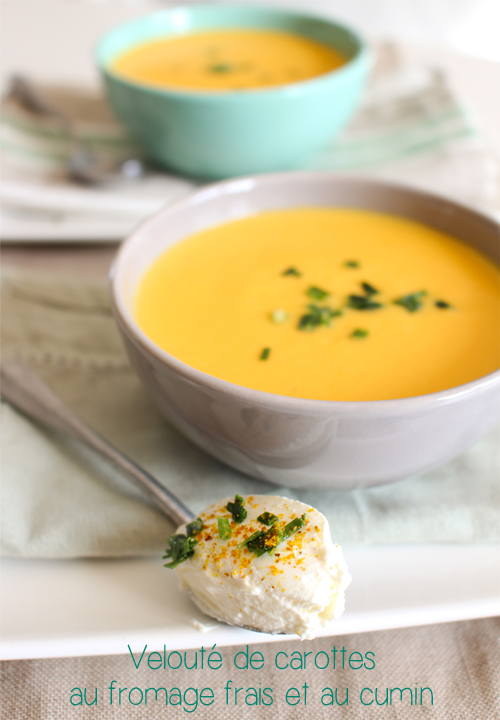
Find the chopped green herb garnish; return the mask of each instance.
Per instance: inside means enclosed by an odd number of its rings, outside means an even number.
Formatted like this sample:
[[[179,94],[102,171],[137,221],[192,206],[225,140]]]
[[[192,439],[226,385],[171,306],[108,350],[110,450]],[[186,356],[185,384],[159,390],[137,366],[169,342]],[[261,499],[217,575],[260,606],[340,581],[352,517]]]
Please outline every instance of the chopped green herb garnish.
[[[188,536],[192,536],[200,532],[203,528],[203,523],[200,518],[196,518],[196,519],[186,525],[186,532]]]
[[[165,559],[171,559],[171,561],[163,566],[172,569],[176,567],[189,558],[194,555],[194,547],[199,543],[194,537],[181,534],[176,534],[169,537],[168,540],[169,547],[163,557]]]
[[[353,309],[362,311],[367,310],[376,310],[384,306],[380,303],[373,301],[369,295],[362,296],[360,295],[353,294],[348,296],[347,306]]]
[[[334,310],[326,305],[321,307],[313,304],[307,306],[309,311],[317,318],[317,324],[329,327],[331,324],[331,320],[336,317],[342,315],[342,310]]]
[[[289,317],[286,311],[282,309],[278,309],[271,312],[271,319],[273,323],[277,324],[281,324],[287,321]]]
[[[284,530],[280,530],[274,522],[268,531],[255,532],[249,538],[239,545],[239,547],[246,547],[258,557],[267,552],[271,554],[274,552],[277,546],[286,540],[298,530],[305,525],[306,519],[306,513],[300,518],[295,518],[285,526]]]
[[[308,331],[315,329],[319,324],[318,317],[310,313],[307,313],[300,317],[299,322],[297,326],[299,330]]]
[[[362,282],[361,285],[366,294],[366,295],[370,296],[379,293],[379,291],[370,284],[366,282]]]
[[[313,314],[318,314],[322,319],[322,324],[326,324],[326,320],[336,317],[340,316],[344,313],[340,309],[334,310],[328,306],[319,306],[315,304],[309,304],[306,309],[310,310]]]
[[[256,531],[245,540],[238,545],[238,549],[244,547],[250,542],[264,534],[265,534],[265,531]]]
[[[224,540],[229,539],[232,535],[232,530],[228,519],[220,516],[217,520],[218,526],[218,530],[220,538]]]
[[[348,260],[344,262],[344,266],[348,268],[355,269],[360,267],[360,263],[358,261],[354,260]]]
[[[266,511],[257,517],[257,520],[267,526],[269,526],[273,525],[279,521],[279,517],[275,515]]]
[[[342,310],[334,310],[327,306],[320,307],[314,304],[307,305],[309,312],[299,318],[298,329],[305,331],[310,331],[320,326],[325,326],[329,327],[333,318],[342,315]]]
[[[241,523],[247,516],[247,512],[244,506],[244,499],[240,495],[236,495],[234,502],[228,502],[226,508],[232,515],[233,522]]]
[[[258,536],[249,539],[246,544],[247,549],[254,553],[258,557],[267,552],[274,550],[277,545],[282,541],[282,533],[277,526],[273,525],[270,529],[265,532],[261,532]]]
[[[437,300],[436,302],[435,300],[435,306],[440,309],[447,309],[451,308],[451,305],[445,301],[441,300]]]
[[[213,73],[221,74],[231,72],[233,68],[230,64],[224,63],[218,63],[213,65],[209,66],[209,71]]]
[[[291,267],[283,271],[282,275],[284,276],[288,276],[301,277],[302,275],[295,267]]]
[[[299,518],[295,518],[286,525],[282,533],[282,541],[287,539],[298,530],[304,526],[306,522],[306,512]]]
[[[369,333],[369,331],[365,329],[359,328],[357,328],[351,333],[349,337],[356,339],[362,339],[367,337]]]
[[[414,312],[420,309],[422,305],[422,298],[428,293],[424,290],[409,294],[401,297],[394,300],[393,304],[399,305],[406,309],[409,312]]]
[[[314,300],[323,300],[330,296],[329,292],[315,286],[310,286],[306,292],[309,297]]]
[[[267,347],[263,349],[259,357],[260,360],[267,360],[269,357],[271,352],[271,348]]]

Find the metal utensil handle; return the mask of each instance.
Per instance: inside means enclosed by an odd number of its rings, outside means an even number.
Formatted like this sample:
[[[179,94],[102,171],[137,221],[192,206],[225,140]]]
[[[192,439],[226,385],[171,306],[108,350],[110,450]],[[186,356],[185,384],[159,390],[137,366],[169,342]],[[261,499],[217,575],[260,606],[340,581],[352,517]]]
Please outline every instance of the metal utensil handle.
[[[166,488],[152,476],[108,442],[86,424],[50,390],[37,373],[26,364],[16,361],[7,361],[2,364],[0,371],[2,396],[9,402],[30,417],[78,439],[91,447],[123,471],[140,487],[145,490],[167,517],[177,525],[191,521],[194,517],[193,513],[187,508]]]

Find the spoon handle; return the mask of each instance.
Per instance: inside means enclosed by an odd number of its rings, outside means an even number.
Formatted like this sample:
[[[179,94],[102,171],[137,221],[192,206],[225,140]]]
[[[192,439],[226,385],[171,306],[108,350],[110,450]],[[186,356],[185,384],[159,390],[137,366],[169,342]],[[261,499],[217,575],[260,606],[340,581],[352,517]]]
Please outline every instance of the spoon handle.
[[[145,491],[168,518],[178,525],[191,521],[194,517],[193,513],[187,508],[166,488],[157,480],[102,437],[87,425],[67,406],[55,395],[31,367],[19,361],[8,361],[1,364],[1,395],[10,403],[28,416],[44,424],[78,439],[108,459]]]

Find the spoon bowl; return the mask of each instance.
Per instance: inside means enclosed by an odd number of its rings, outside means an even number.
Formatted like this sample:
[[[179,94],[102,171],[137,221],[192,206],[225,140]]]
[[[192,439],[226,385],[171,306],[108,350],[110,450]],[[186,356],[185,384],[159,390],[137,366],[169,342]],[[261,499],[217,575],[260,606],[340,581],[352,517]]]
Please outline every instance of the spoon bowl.
[[[204,612],[222,622],[258,632],[281,634],[297,633],[304,637],[314,637],[319,625],[323,624],[322,613],[328,611],[328,621],[343,611],[344,590],[351,581],[340,548],[331,544],[327,520],[317,511],[297,501],[267,496],[250,496],[246,501],[238,495],[234,501],[237,511],[224,501],[214,504],[193,523],[194,515],[179,499],[152,476],[90,428],[51,391],[34,370],[21,362],[11,361],[2,364],[0,369],[2,397],[31,418],[78,439],[109,460],[145,491],[165,515],[178,526],[176,534],[168,538],[170,549],[165,556],[187,587],[196,605]],[[251,542],[257,535],[266,537],[271,532],[277,543],[273,549],[295,546],[291,553],[298,551],[297,568],[288,558],[277,571],[275,564],[279,556],[262,549],[261,545],[253,549]],[[258,502],[271,503],[270,509],[294,513],[298,508],[311,514],[311,521],[306,520],[305,514],[278,529],[278,514],[270,527],[258,514]],[[223,537],[213,512],[216,507],[220,518],[224,515],[228,535]],[[314,569],[314,574],[294,578],[294,574],[305,569],[300,563],[309,561]],[[177,542],[184,548],[179,555],[173,554]],[[281,586],[282,578],[274,579],[277,572],[289,580]],[[229,562],[231,572],[222,572]],[[254,618],[263,618],[262,627]],[[254,533],[256,525],[264,530]],[[226,518],[230,510],[233,522]],[[256,563],[254,576],[252,560]],[[248,514],[249,522],[243,525]]]

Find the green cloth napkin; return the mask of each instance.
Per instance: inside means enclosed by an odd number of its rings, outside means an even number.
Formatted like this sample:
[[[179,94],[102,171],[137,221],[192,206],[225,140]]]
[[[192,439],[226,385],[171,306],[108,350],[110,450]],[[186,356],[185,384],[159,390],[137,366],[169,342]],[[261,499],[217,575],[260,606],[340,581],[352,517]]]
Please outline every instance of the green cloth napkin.
[[[500,483],[499,428],[459,458],[432,472],[391,485],[356,491],[298,491],[252,479],[221,464],[188,441],[164,420],[144,391],[128,363],[109,307],[106,284],[69,279],[10,277],[3,281],[3,357],[18,357],[33,364],[55,392],[99,432],[164,482],[196,513],[216,499],[237,493],[281,494],[317,506],[329,519],[334,540],[342,543],[461,542],[500,542]],[[4,403],[2,407],[3,427],[0,551],[9,556],[41,557],[130,556],[162,551],[173,527],[140,492],[108,464],[76,442],[33,423]]]

